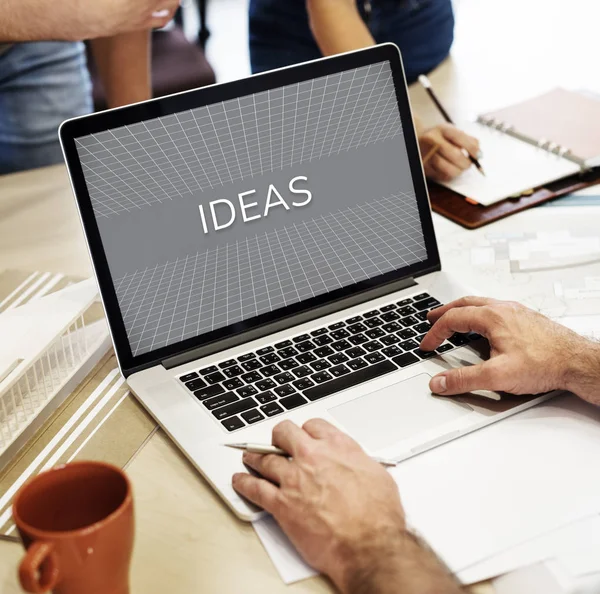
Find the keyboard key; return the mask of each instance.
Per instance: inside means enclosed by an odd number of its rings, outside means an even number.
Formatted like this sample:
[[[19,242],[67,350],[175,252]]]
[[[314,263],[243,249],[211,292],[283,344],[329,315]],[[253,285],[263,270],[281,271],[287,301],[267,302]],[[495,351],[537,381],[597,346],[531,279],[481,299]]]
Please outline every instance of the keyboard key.
[[[379,363],[340,377],[331,381],[316,386],[305,391],[304,394],[309,400],[314,401],[373,379],[396,370],[397,366],[388,359]]]
[[[398,339],[398,336],[391,334],[393,335],[389,335],[382,337],[380,341],[385,345],[388,346],[395,344],[396,344],[401,341],[399,337]]]
[[[422,351],[420,348],[413,352],[419,357],[422,359],[428,359],[433,357],[437,355],[438,354],[434,351]]]
[[[241,416],[248,424],[252,424],[259,421],[264,419],[263,413],[256,409],[252,409],[254,410],[247,411],[241,414]]]
[[[260,373],[256,371],[252,371],[241,376],[241,378],[244,382],[249,383],[253,383],[263,378],[263,377]]]
[[[411,338],[414,338],[418,334],[410,328],[406,328],[398,332],[397,335],[399,337],[403,340],[407,340]]]
[[[466,335],[469,340],[472,341],[478,340],[483,338],[483,336],[477,333],[471,332]]]
[[[312,374],[313,373],[311,369],[307,366],[302,366],[292,370],[292,373],[298,378],[302,378]]]
[[[217,371],[205,377],[207,383],[211,385],[218,383],[226,379],[226,377],[221,373]]]
[[[385,324],[381,329],[387,333],[391,333],[399,331],[402,329],[400,325],[396,322],[390,322],[392,323]]]
[[[184,385],[191,391],[194,391],[206,387],[207,384],[203,379],[199,378],[188,382]]]
[[[256,400],[261,404],[266,404],[273,401],[277,399],[277,396],[271,391],[267,391],[261,393],[256,396]]]
[[[422,335],[417,335],[413,340],[419,344],[422,342],[426,335],[427,334],[420,334]]]
[[[343,339],[336,342],[332,343],[331,347],[338,352],[351,348],[351,343],[344,339]]]
[[[380,308],[380,311],[384,313],[394,310],[396,307],[396,305],[394,304],[390,304]]]
[[[368,330],[365,334],[368,338],[373,339],[379,338],[386,335],[382,328],[375,328],[371,330]]]
[[[237,394],[242,398],[255,395],[259,392],[258,391],[254,386],[245,386],[237,390]]]
[[[316,348],[316,345],[312,342],[308,340],[297,344],[296,345],[297,350],[302,353],[307,352]]]
[[[298,343],[306,341],[310,339],[311,337],[307,334],[302,334],[292,339],[294,343]],[[326,333],[326,329],[321,329],[324,330]]]
[[[184,383],[194,379],[198,378],[199,376],[197,372],[192,372],[185,375],[179,377],[179,380]]]
[[[438,307],[442,305],[439,301],[434,298],[429,296],[427,299],[421,300],[417,300],[415,297],[415,302],[412,306],[419,311],[433,308]]]
[[[339,329],[331,333],[331,337],[335,340],[340,340],[349,336],[350,336],[350,334],[347,330],[343,329]]]
[[[363,316],[366,319],[368,319],[379,315],[380,312],[377,310],[371,310],[371,311],[364,313]]]
[[[420,294],[413,297],[414,302],[429,298],[431,298],[431,296],[427,293],[422,293],[424,294]]]
[[[329,369],[329,372],[335,377],[340,377],[349,373],[350,373],[350,369],[346,366],[342,364],[343,365],[338,365],[333,367]]]
[[[352,334],[357,334],[365,331],[369,328],[362,323],[356,323],[348,327],[348,331]]]
[[[317,384],[323,383],[332,379],[333,379],[333,376],[326,371],[322,371],[320,372],[315,374],[311,376],[311,379]]]
[[[287,371],[297,367],[300,365],[295,359],[291,358],[290,359],[286,359],[284,360],[279,363],[279,367],[283,370]]]
[[[288,384],[274,388],[273,392],[278,396],[281,397],[287,396],[291,394],[295,393],[295,390],[291,385]]]
[[[246,361],[241,364],[242,368],[247,371],[252,371],[257,369],[261,367],[262,366],[261,362],[256,359],[252,359],[247,361]]]
[[[266,354],[271,353],[274,351],[274,347],[272,346],[268,346],[257,350],[256,352],[258,356],[268,355]]]
[[[418,323],[416,319],[412,316],[408,316],[399,320],[399,322],[404,328],[409,327],[417,324]]]
[[[260,357],[260,361],[265,365],[269,365],[270,364],[275,363],[281,360],[279,356],[275,353],[271,353],[267,354],[264,354],[266,355]]]
[[[225,389],[221,385],[217,384],[215,385],[207,387],[194,392],[194,396],[200,400],[204,400],[204,399],[216,396],[225,392]]]
[[[362,316],[358,315],[350,318],[346,320],[346,322],[348,325],[352,325],[357,323],[361,321],[363,319]]]
[[[305,378],[299,379],[293,382],[293,385],[299,390],[304,390],[309,388],[315,385],[315,384],[309,377]]]
[[[355,358],[360,357],[366,354],[366,352],[363,348],[359,347],[354,347],[345,352],[347,356],[348,354],[348,357]]]
[[[232,432],[245,426],[243,421],[237,416],[233,416],[223,421],[222,420],[222,424],[228,431]]]
[[[324,370],[328,368],[332,365],[329,361],[325,360],[318,360],[316,361],[310,365],[313,370],[318,372]]]
[[[274,345],[276,349],[283,349],[292,346],[292,344],[293,344],[291,340],[284,340],[286,341],[279,342]]]
[[[427,322],[422,322],[414,327],[414,330],[419,333],[426,333],[431,329],[431,325]]]
[[[240,362],[244,362],[249,360],[252,359],[256,358],[256,354],[254,353],[248,353],[238,357],[238,361]]]
[[[407,340],[397,345],[405,351],[411,351],[419,347],[419,344],[415,341],[411,339],[412,340]]]
[[[398,313],[403,317],[411,315],[415,313],[417,311],[411,306],[405,306],[403,307],[398,309]]]
[[[333,365],[337,365],[346,362],[349,358],[343,353],[337,353],[333,355],[328,359]]]
[[[277,365],[273,364],[261,368],[260,370],[262,374],[266,377],[270,377],[275,375],[281,372],[280,368]]]
[[[212,411],[212,414],[219,420],[235,415],[258,406],[258,403],[251,397],[237,401],[222,408],[220,408]]]
[[[260,409],[267,417],[271,417],[284,412],[283,408],[276,403],[270,403],[266,405],[261,407]]]
[[[244,373],[244,371],[239,365],[235,364],[235,365],[228,367],[223,370],[223,372],[227,377],[231,378],[236,377]]]
[[[360,358],[356,358],[348,362],[347,365],[352,371],[355,371],[363,368],[368,366],[368,364],[364,359]]]
[[[223,382],[223,385],[226,390],[234,390],[243,386],[245,384],[238,378],[233,378]]]
[[[314,361],[318,359],[317,358],[314,354],[310,352],[306,352],[298,356],[297,359],[301,364],[306,364]]]
[[[397,320],[401,317],[399,314],[394,311],[390,311],[390,312],[382,314],[381,319],[385,322],[391,322]]]
[[[327,334],[328,330],[327,328],[320,328],[316,330],[311,332],[311,336],[316,337],[326,334]]]
[[[363,344],[369,340],[367,336],[365,334],[361,333],[350,337],[348,340],[354,345],[359,345]]]
[[[287,372],[284,372],[277,375],[273,378],[277,383],[281,385],[289,383],[295,379],[295,378],[291,373]]]
[[[402,354],[402,350],[396,346],[390,346],[385,348],[381,351],[385,356],[389,357],[393,357]]]
[[[213,410],[234,402],[238,401],[239,397],[235,394],[231,392],[227,392],[213,398],[207,399],[203,401],[204,406],[209,410]]]
[[[345,322],[341,321],[342,322],[335,323],[329,326],[328,329],[331,331],[337,330],[345,326]]]
[[[404,353],[401,355],[399,355],[393,358],[392,361],[401,367],[405,367],[418,362],[419,358],[412,353]]]
[[[439,353],[443,353],[453,349],[454,347],[455,346],[449,343],[445,343],[438,347],[437,352]]]
[[[316,356],[321,358],[326,357],[334,353],[335,352],[332,348],[328,346],[324,346],[324,347],[317,348],[314,352]]]
[[[425,321],[427,320],[427,316],[429,312],[429,310],[425,310],[423,311],[418,312],[414,314],[413,314],[416,319],[420,321]]]
[[[326,334],[315,338],[313,340],[314,344],[318,346],[322,346],[333,343],[333,338],[330,336]]]
[[[218,366],[220,369],[224,369],[225,368],[236,364],[238,362],[234,359],[231,359],[227,360],[218,364]]]
[[[364,344],[363,347],[368,353],[374,352],[384,347],[383,346],[378,340],[374,340]]]
[[[215,365],[208,367],[200,370],[199,373],[204,376],[215,372],[219,370],[218,369]]]
[[[373,364],[378,363],[381,361],[385,360],[385,357],[379,352],[374,352],[376,353],[371,353],[365,356],[364,358],[369,364]]]
[[[262,391],[266,391],[271,389],[272,388],[276,387],[277,384],[271,379],[267,378],[256,383],[255,385],[258,390]]]
[[[382,319],[378,317],[368,319],[365,321],[365,325],[369,328],[374,328],[383,325],[384,323]]]
[[[295,348],[290,346],[291,347],[286,347],[278,351],[279,356],[284,359],[286,359],[297,355],[299,353],[298,352]]]
[[[456,333],[448,339],[449,342],[456,346],[462,346],[467,344],[470,342],[466,336],[462,334]]]
[[[293,409],[309,402],[300,394],[295,394],[290,396],[283,398],[279,401],[287,410]]]
[[[398,307],[402,307],[412,303],[413,301],[413,299],[412,298],[408,298],[397,302],[396,304]]]

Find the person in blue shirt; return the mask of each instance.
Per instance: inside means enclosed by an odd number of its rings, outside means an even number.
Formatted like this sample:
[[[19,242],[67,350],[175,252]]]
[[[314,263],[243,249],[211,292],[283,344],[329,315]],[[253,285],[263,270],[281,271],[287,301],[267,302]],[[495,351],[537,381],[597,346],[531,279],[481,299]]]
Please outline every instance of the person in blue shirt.
[[[453,41],[454,17],[451,0],[250,0],[249,30],[250,38],[250,55],[252,72],[257,73],[372,45],[376,43],[393,42],[401,49],[408,84],[414,82],[420,74],[428,73],[447,57]],[[427,154],[432,147],[437,147],[437,153],[424,165],[427,177],[440,180],[451,179],[470,167],[471,163],[461,149],[465,149],[475,157],[479,151],[478,140],[449,124],[443,124],[427,129],[416,116],[415,123],[422,153]]]

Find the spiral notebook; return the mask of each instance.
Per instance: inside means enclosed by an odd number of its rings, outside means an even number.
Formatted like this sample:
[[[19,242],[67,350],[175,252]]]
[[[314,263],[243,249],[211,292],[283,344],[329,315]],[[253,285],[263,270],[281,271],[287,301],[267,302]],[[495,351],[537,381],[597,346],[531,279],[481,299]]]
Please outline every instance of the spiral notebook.
[[[557,88],[544,94],[505,108],[479,116],[476,121],[460,126],[466,131],[479,139],[483,157],[481,162],[486,172],[485,178],[473,166],[453,180],[440,184],[482,206],[488,206],[507,199],[522,196],[546,185],[600,165],[600,100],[587,94]]]

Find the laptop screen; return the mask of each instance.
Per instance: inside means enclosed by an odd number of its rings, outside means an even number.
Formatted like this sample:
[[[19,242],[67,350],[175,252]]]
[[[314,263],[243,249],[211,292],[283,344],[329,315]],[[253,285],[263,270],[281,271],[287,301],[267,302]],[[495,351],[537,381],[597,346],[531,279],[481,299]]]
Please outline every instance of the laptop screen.
[[[427,254],[389,60],[353,69],[79,137],[75,141],[132,354],[136,356],[223,328],[426,260]]]

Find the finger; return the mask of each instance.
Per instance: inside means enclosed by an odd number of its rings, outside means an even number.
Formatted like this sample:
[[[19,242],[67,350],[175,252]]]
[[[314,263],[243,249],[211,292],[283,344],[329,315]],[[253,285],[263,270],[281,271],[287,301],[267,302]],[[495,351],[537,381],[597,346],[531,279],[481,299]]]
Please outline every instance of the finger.
[[[469,168],[472,163],[462,150],[455,145],[449,142],[445,142],[440,145],[439,154],[447,160],[447,161],[461,170],[465,170]]]
[[[288,458],[284,456],[272,454],[266,455],[245,452],[243,456],[243,462],[256,471],[265,478],[280,485],[290,473],[290,462]]]
[[[498,383],[501,379],[497,372],[498,368],[495,361],[489,361],[481,364],[456,368],[439,374],[431,379],[429,386],[432,393],[442,395],[455,395],[470,392],[476,390],[497,390],[502,388]]]
[[[271,513],[275,515],[280,501],[281,493],[278,488],[267,480],[255,477],[245,473],[236,473],[232,479],[232,485],[235,491],[253,503]]]
[[[450,180],[458,176],[463,171],[438,154],[431,159],[430,163],[434,173],[434,177],[441,180]]]
[[[438,319],[423,339],[421,343],[421,349],[428,351],[432,351],[439,347],[446,339],[450,337],[456,332],[464,333],[473,331],[488,337],[489,332],[488,323],[486,316],[486,307],[481,307],[465,306],[465,307],[449,310]]]
[[[287,420],[280,423],[273,428],[272,439],[272,443],[282,449],[293,457],[298,451],[299,447],[306,445],[312,439],[309,435],[299,427],[290,421]]]
[[[445,139],[451,142],[461,148],[465,148],[472,156],[476,156],[479,152],[479,141],[474,137],[470,135],[452,125],[442,126],[442,133]]]
[[[465,296],[430,311],[427,316],[428,321],[433,324],[436,321],[445,313],[450,310],[456,308],[468,306],[479,306],[490,305],[498,302],[498,300],[490,298],[475,296]]]
[[[303,425],[303,429],[312,437],[316,439],[326,439],[340,436],[341,435],[346,435],[333,425],[325,420],[323,419],[316,418],[308,421]]]

